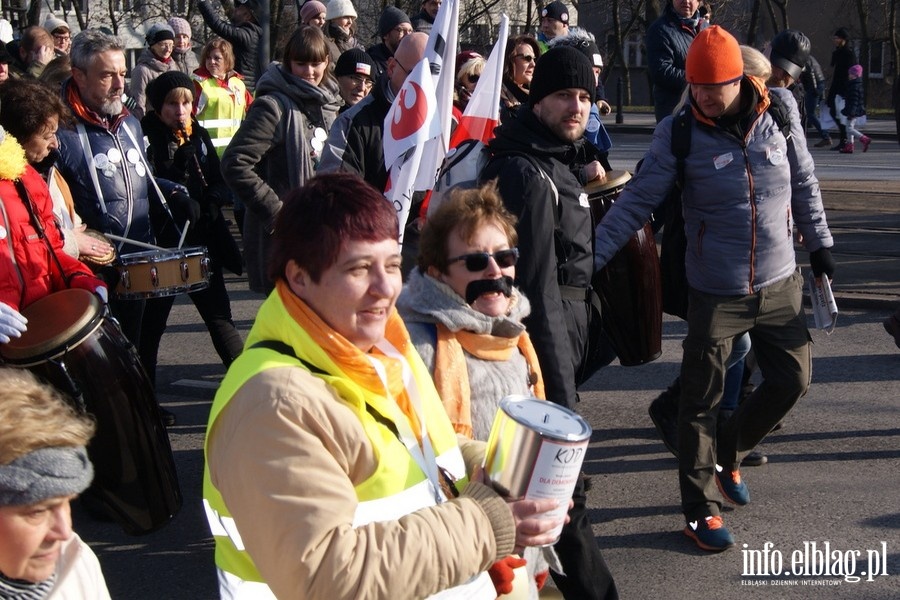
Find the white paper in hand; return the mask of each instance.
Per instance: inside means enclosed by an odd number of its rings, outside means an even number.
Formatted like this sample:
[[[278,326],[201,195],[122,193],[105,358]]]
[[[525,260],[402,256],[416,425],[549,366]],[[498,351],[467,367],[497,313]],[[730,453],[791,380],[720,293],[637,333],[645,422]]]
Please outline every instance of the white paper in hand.
[[[838,311],[828,276],[815,277],[811,271],[809,272],[808,286],[816,328],[824,330],[829,336],[835,328]]]

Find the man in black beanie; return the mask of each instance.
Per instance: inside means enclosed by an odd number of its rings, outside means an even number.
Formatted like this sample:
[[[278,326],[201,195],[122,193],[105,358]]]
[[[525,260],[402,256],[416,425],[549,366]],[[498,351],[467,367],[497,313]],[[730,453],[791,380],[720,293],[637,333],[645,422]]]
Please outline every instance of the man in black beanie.
[[[554,47],[537,60],[527,103],[512,120],[503,123],[488,146],[493,155],[479,178],[483,183],[497,178],[499,191],[507,208],[516,216],[520,253],[515,282],[532,303],[533,311],[525,323],[534,345],[544,379],[547,399],[574,410],[577,401],[576,382],[581,380],[590,323],[589,288],[593,271],[591,216],[587,195],[568,165],[585,161],[584,134],[596,88],[592,62],[574,47]],[[618,597],[615,584],[596,543],[586,509],[585,481],[581,477],[573,495],[574,507],[569,513],[570,519],[555,547],[566,575],[551,572],[557,586],[567,599],[609,599]]]
[[[356,104],[369,94],[376,78],[376,67],[372,59],[366,52],[359,48],[351,48],[341,54],[335,66],[334,74],[338,81],[340,95],[344,103],[339,112],[343,112]]]
[[[404,11],[394,6],[390,5],[384,9],[379,19],[378,28],[378,34],[382,42],[369,48],[367,52],[374,62],[377,69],[376,78],[386,71],[388,59],[392,57],[403,37],[413,32],[413,28],[409,17]]]

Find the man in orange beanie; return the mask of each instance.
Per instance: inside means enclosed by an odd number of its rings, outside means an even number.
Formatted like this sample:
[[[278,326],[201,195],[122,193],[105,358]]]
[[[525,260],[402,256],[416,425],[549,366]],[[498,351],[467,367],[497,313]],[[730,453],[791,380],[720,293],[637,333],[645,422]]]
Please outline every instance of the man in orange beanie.
[[[720,515],[723,499],[740,506],[750,503],[749,491],[738,470],[742,458],[779,422],[806,391],[811,377],[809,335],[801,302],[802,278],[795,262],[792,232],[794,225],[801,234],[815,276],[833,276],[835,266],[829,248],[834,244],[825,218],[820,191],[793,96],[783,88],[768,90],[760,80],[742,75],[743,65],[738,41],[721,27],[713,26],[698,34],[686,55],[686,77],[691,92],[684,113],[664,118],[658,125],[642,167],[595,230],[595,269],[599,269],[639,229],[676,182],[681,183],[685,234],[687,239],[686,270],[689,287],[688,332],[684,345],[678,420],[679,479],[686,534],[705,550],[720,551],[735,544]],[[717,413],[722,395],[725,366],[734,338],[748,331],[765,381],[741,404],[716,438]],[[672,151],[673,126],[677,123],[690,128],[677,134],[690,136],[690,149],[681,166]],[[772,112],[779,109],[790,121],[790,142]]]

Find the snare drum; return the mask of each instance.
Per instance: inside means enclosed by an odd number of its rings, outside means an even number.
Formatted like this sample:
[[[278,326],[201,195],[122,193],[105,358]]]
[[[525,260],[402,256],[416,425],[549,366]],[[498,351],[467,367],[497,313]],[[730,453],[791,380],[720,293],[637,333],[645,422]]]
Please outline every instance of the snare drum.
[[[117,298],[125,300],[131,300],[169,296],[197,291],[209,286],[209,260],[206,247],[197,246],[180,249],[154,250],[125,254],[121,256],[117,269],[121,278],[114,291]]]
[[[152,386],[131,343],[127,340],[114,320],[107,318],[97,297],[84,289],[68,289],[44,297],[20,311],[28,320],[28,330],[20,337],[0,346],[0,354],[7,364],[27,368],[73,399],[80,411],[92,414],[97,422],[96,433],[88,447],[88,454],[95,467],[94,480],[87,493],[100,502],[126,532],[133,535],[151,532],[166,524],[181,507],[182,499],[169,440],[161,419]]]
[[[610,261],[593,277],[592,284],[601,300],[604,330],[609,337],[623,366],[634,366],[653,361],[661,355],[662,304],[659,262],[651,225],[647,222]],[[588,183],[584,190],[588,194],[594,226],[601,221],[631,178],[627,171],[608,171],[605,181]]]

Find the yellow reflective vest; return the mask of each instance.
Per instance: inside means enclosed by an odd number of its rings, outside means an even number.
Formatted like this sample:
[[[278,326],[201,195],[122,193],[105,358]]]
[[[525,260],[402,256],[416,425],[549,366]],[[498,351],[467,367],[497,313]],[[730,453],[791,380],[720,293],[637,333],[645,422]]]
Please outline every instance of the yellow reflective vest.
[[[197,118],[200,125],[206,129],[209,133],[217,153],[220,158],[238,129],[248,110],[246,84],[238,77],[233,76],[228,79],[228,87],[223,87],[215,77],[204,77],[194,73],[192,77],[200,87],[201,92],[197,102]]]
[[[247,381],[269,369],[292,367],[306,369],[330,385],[361,422],[378,459],[377,467],[369,478],[355,486],[358,504],[352,525],[358,527],[374,522],[394,520],[421,509],[437,504],[432,484],[388,423],[400,412],[393,400],[374,393],[346,377],[335,363],[316,365],[297,357],[323,354],[310,351],[315,344],[294,321],[290,331],[282,331],[282,339],[274,342],[281,347],[271,348],[272,340],[261,340],[255,324],[243,353],[231,366],[216,395],[210,412],[203,458],[208,461],[209,435],[219,415]],[[220,583],[229,593],[249,583],[256,593],[255,597],[272,597],[261,575],[243,545],[238,528],[219,492],[210,480],[209,465],[205,462],[203,485],[204,506],[215,541],[215,561],[220,573]],[[438,465],[462,489],[466,482],[465,464],[455,434],[431,382],[427,369],[417,356],[409,362],[413,376],[420,385],[423,413]],[[274,316],[277,322],[284,322],[287,312],[275,291],[265,302],[257,319]],[[262,431],[247,435],[265,435]],[[478,579],[488,577],[483,572]]]

